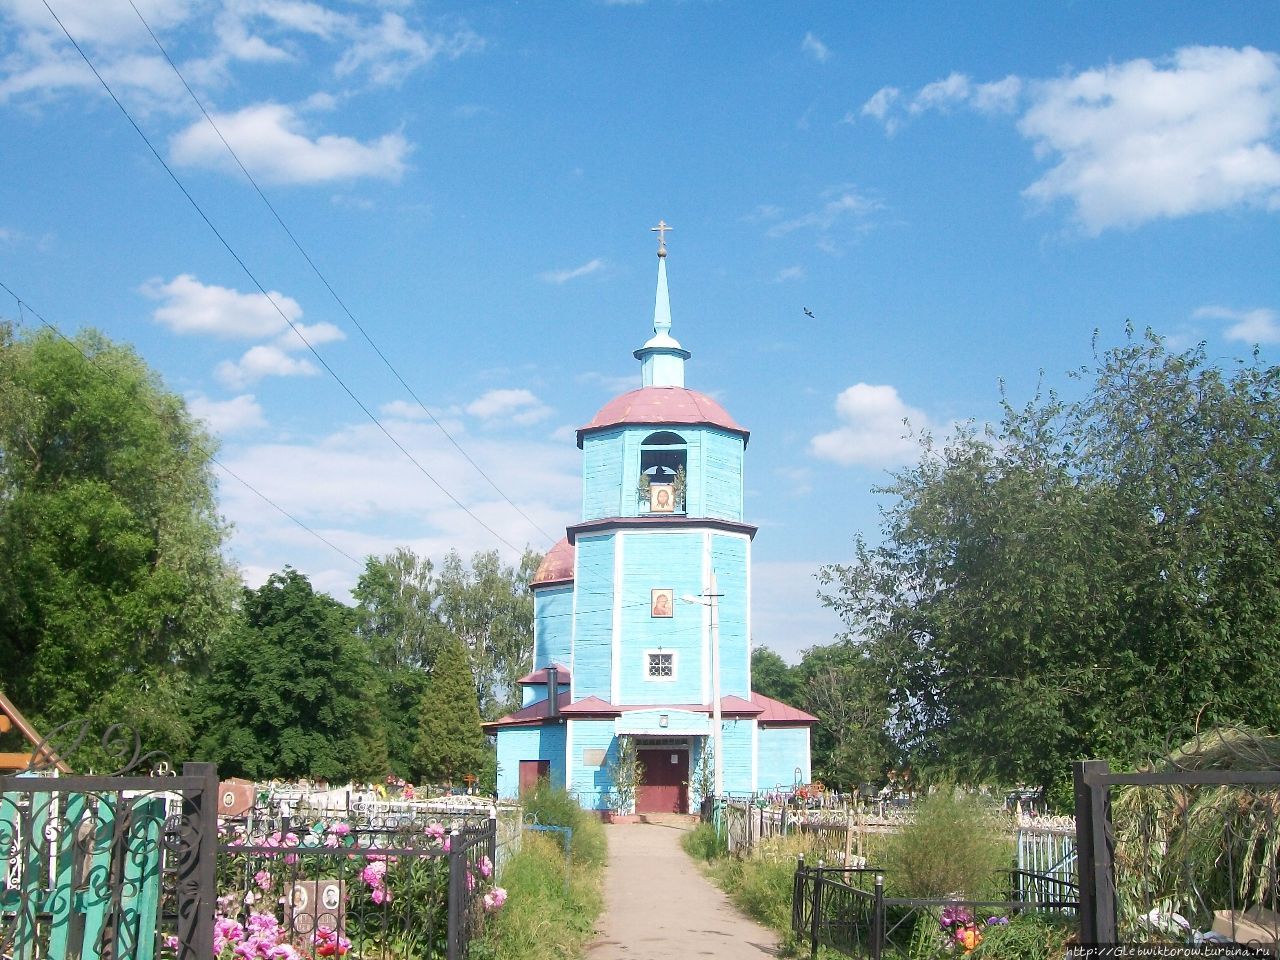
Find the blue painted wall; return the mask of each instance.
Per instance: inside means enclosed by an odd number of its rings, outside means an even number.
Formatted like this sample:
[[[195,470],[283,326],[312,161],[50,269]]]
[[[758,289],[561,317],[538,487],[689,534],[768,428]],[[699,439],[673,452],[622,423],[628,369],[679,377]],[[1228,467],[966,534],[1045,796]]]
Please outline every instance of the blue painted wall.
[[[579,804],[585,809],[605,809],[605,797],[611,786],[607,770],[608,764],[616,760],[617,750],[613,720],[569,720],[572,726],[569,789],[576,794]],[[588,767],[583,764],[583,751],[592,748],[606,750],[605,763],[599,767]]]
[[[497,734],[498,797],[506,798],[517,797],[519,790],[519,760],[550,760],[550,781],[554,784],[564,784],[566,775],[565,741],[566,737],[566,723],[530,727],[506,728]]]
[[[576,582],[574,646],[572,668],[574,700],[595,696],[608,702],[611,692],[614,555],[616,547],[614,534],[588,537],[578,537],[576,541]]]
[[[573,583],[559,586],[534,589],[534,670],[541,669],[553,661],[568,666],[571,656],[573,624],[572,618],[573,601]]]
[[[721,662],[721,690],[723,696],[734,695],[745,698],[749,696],[748,672],[750,659],[747,596],[747,565],[749,558],[749,543],[745,538],[717,534],[712,536],[712,561],[717,577],[719,591],[722,595],[719,606],[719,626]]]
[[[701,507],[703,511],[698,515],[741,521],[743,517],[743,477],[744,441],[740,436],[706,428],[703,432],[703,460],[701,465],[703,478]]]
[[[722,763],[723,786],[726,791],[732,793],[752,792],[755,788],[752,773],[754,720],[738,719],[740,720],[722,720],[722,740],[724,748],[724,759]]]
[[[809,727],[766,727],[759,730],[758,739],[758,789],[768,790],[781,785],[789,788],[795,780],[795,771],[798,766],[801,771],[801,783],[811,782]]]
[[[582,520],[588,520],[621,515],[621,503],[623,480],[624,430],[618,429],[593,434],[583,438],[583,497]],[[633,492],[639,478],[634,478],[632,484]]]
[[[701,593],[704,535],[700,532],[626,532],[621,535],[625,541],[621,594],[623,599],[620,691],[622,703],[702,703],[702,607],[680,601],[681,595]],[[659,649],[677,654],[675,681],[648,680],[646,651]],[[651,591],[656,588],[671,588],[674,598],[672,618],[651,617]]]
[[[523,689],[521,706],[526,707],[538,702],[544,702],[547,698],[547,683],[525,684],[521,685]],[[570,690],[568,682],[558,683],[558,689],[560,693],[568,693]]]

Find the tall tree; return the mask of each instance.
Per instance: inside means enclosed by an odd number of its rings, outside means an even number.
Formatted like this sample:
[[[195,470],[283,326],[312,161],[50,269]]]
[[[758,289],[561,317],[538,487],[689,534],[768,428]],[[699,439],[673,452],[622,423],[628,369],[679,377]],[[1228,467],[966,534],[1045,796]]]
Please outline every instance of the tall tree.
[[[888,686],[879,665],[872,661],[867,650],[852,643],[844,642],[806,649],[800,664],[792,670],[797,691],[798,704],[819,718],[812,735],[812,759],[815,778],[830,786],[853,789],[865,782],[878,783],[896,762],[898,752],[890,735]]]
[[[133,724],[148,745],[181,756],[190,743],[187,676],[228,622],[238,586],[221,553],[226,528],[217,513],[208,456],[214,445],[183,404],[133,352],[89,330],[69,342],[49,332],[17,339],[9,328],[0,325],[0,652],[6,692],[40,727],[87,718],[102,724],[122,720]]]
[[[441,621],[452,635],[461,639],[469,652],[482,712],[486,716],[493,718],[518,705],[519,693],[516,681],[531,668],[533,653],[533,598],[528,587],[541,559],[538,554],[527,550],[516,567],[502,565],[497,551],[476,552],[468,569],[454,550],[445,557],[440,574],[438,613]]]
[[[799,683],[795,671],[779,654],[767,647],[754,647],[751,653],[751,689],[766,696],[794,706],[799,706]]]
[[[939,449],[925,437],[920,463],[895,475],[880,544],[856,543],[853,563],[824,569],[827,596],[888,683],[893,732],[916,760],[972,780],[994,776],[1046,785],[1065,775],[1069,759],[1090,753],[1128,762],[1158,749],[1194,717],[1275,727],[1280,711],[1272,692],[1280,678],[1280,583],[1274,562],[1280,551],[1280,370],[1253,359],[1228,373],[1209,364],[1202,347],[1171,355],[1151,333],[1103,354],[1080,378],[1092,381],[1084,397],[1070,404],[1051,395],[1016,409],[1006,401],[1001,426],[985,433],[960,430]]]
[[[327,595],[315,593],[305,575],[287,567],[256,590],[243,591],[242,620],[214,650],[199,701],[203,732],[199,745],[201,758],[218,762],[221,772],[257,779],[303,777],[338,782],[379,778],[387,772],[386,747],[376,706],[366,695],[376,681],[367,649],[354,634],[354,612]]]
[[[490,749],[480,725],[481,719],[467,651],[459,639],[450,637],[440,652],[419,706],[419,732],[414,757],[415,781],[460,785],[466,775],[481,776],[489,764]]]

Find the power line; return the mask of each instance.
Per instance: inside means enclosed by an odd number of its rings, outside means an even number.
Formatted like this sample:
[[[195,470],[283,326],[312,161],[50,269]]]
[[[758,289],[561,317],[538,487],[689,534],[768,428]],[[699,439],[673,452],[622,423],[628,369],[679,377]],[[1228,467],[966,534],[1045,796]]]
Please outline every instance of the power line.
[[[70,33],[46,0],[41,0],[50,14],[155,158],[191,205],[245,274],[325,370],[369,419],[436,488],[488,532],[517,555],[524,553],[471,510],[427,470],[421,463],[387,428],[343,380],[308,340],[297,325],[283,310],[216,226],[163,158],[76,40]]]
[[[206,120],[255,191],[294,246],[346,316],[357,329],[394,377],[453,446],[480,475],[496,493],[551,543],[557,539],[543,529],[510,498],[469,454],[410,386],[347,306],[279,213],[228,141],[142,14],[133,0],[129,0],[130,5],[155,44]]]
[[[273,508],[313,537],[359,567],[361,562],[276,503],[220,460],[215,454],[197,441],[193,441],[192,447],[207,460],[213,463]],[[42,314],[19,296],[0,279],[0,287],[17,302],[19,314],[19,324],[24,325],[24,308],[39,320],[41,324],[70,345],[87,361],[123,390],[123,386],[116,378],[114,373],[100,364],[77,343],[44,318]]]

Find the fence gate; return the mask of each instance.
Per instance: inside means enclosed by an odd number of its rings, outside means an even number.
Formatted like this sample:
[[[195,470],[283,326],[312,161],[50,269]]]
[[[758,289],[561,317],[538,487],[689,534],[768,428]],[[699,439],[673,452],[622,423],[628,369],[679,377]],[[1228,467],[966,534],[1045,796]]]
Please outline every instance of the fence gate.
[[[1188,943],[1223,941],[1266,946],[1280,941],[1280,770],[1241,769],[1222,760],[1229,755],[1256,763],[1261,754],[1242,739],[1212,735],[1204,742],[1171,754],[1161,770],[1138,773],[1113,773],[1105,761],[1080,761],[1074,766],[1082,943],[1095,944],[1157,940]]]
[[[149,775],[144,769],[147,759],[134,749],[126,764],[109,776],[45,776],[36,770],[0,779],[0,955],[15,960],[212,960],[217,830],[217,778],[214,764],[188,762],[176,776],[161,768]]]

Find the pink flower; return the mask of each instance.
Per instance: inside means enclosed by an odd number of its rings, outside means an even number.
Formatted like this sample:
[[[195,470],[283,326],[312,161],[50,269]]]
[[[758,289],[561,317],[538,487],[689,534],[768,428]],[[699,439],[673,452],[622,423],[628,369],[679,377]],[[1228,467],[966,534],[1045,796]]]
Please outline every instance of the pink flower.
[[[323,846],[330,848],[337,848],[340,843],[340,837],[335,834],[331,833],[324,838]]]
[[[328,832],[340,836],[345,836],[349,834],[351,830],[350,825],[345,822],[338,821],[330,826]]]
[[[265,870],[259,870],[254,876],[254,881],[260,889],[266,890],[271,886],[272,880],[271,874]]]
[[[390,903],[392,898],[391,892],[383,886],[377,886],[371,892],[370,897],[375,904]]]
[[[445,839],[446,832],[443,826],[439,823],[433,822],[426,827],[425,832],[428,837],[434,841],[439,842]]]
[[[469,893],[474,891],[477,881],[474,872],[469,869],[466,872],[466,880],[467,890]]]
[[[387,868],[387,864],[383,861],[373,861],[362,870],[361,877],[365,884],[369,886],[379,886],[383,883]]]
[[[479,860],[477,865],[481,876],[487,879],[493,874],[493,864],[486,855],[482,855]]]
[[[507,893],[503,887],[494,887],[484,894],[482,899],[485,911],[493,912],[502,908],[506,901],[507,897]]]

